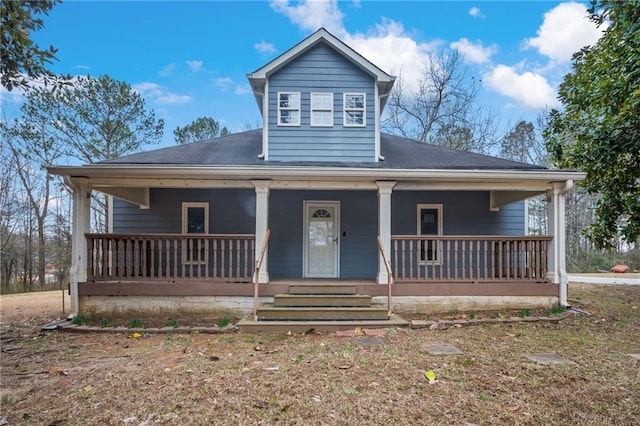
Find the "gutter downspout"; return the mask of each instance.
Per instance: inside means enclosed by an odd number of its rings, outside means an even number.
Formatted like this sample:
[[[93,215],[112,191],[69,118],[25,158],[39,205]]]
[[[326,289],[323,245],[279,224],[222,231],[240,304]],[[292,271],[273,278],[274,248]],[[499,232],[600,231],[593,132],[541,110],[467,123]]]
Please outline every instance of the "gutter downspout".
[[[256,157],[260,160],[264,160],[267,159],[268,135],[268,100],[265,94],[267,91],[267,83],[266,81],[262,92],[255,90],[254,91],[255,94],[261,97],[262,103],[263,118],[262,139],[262,152]]]
[[[376,156],[375,161],[384,161],[385,157],[381,155],[381,141],[380,128],[380,124],[382,113],[381,105],[382,103],[382,99],[386,98],[390,95],[388,93],[386,94],[376,96],[378,99],[375,108],[379,114],[376,114],[376,125],[375,134],[376,142],[375,140],[376,150]],[[378,87],[376,83],[376,92],[378,92]]]

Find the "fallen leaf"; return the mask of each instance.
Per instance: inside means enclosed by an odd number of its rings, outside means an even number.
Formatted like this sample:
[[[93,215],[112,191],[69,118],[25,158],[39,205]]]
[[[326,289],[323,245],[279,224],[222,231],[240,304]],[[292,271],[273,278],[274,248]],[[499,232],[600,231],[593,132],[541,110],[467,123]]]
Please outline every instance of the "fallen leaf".
[[[67,376],[68,374],[65,368],[61,367],[53,367],[48,371],[49,376],[53,376],[58,375]]]
[[[519,410],[520,407],[517,405],[513,406],[507,407],[507,410],[513,412]]]
[[[425,372],[424,375],[429,381],[430,382],[435,381],[436,377],[436,375],[434,371],[433,370],[429,370]]]
[[[138,338],[142,337],[142,334],[137,332],[135,332],[130,336],[133,338]]]
[[[335,366],[339,369],[345,370],[348,369],[349,369],[353,366],[351,365],[337,365],[339,366]]]

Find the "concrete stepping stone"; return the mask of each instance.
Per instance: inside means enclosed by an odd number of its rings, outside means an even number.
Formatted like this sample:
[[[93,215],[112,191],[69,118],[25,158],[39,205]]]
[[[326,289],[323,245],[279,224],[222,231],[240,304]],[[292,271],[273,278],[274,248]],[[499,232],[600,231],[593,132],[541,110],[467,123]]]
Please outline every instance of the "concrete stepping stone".
[[[525,355],[527,358],[539,364],[546,365],[576,365],[576,363],[568,359],[556,354],[552,353],[542,353],[538,354]]]
[[[640,360],[640,353],[632,353],[627,355],[631,356],[630,357]]]
[[[451,344],[434,344],[426,346],[425,348],[428,353],[434,355],[459,355],[463,353],[460,349]]]
[[[359,338],[355,341],[357,345],[367,347],[380,346],[384,344],[384,340],[382,338],[378,337],[362,337],[364,338]]]

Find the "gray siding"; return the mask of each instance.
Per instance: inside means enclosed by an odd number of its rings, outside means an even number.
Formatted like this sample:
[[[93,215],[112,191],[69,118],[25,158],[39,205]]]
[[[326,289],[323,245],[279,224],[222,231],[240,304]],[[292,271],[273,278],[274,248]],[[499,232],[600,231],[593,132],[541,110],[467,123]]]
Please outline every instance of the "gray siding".
[[[302,276],[303,260],[303,204],[305,200],[322,201],[340,201],[340,270],[342,278],[375,278],[377,271],[378,204],[376,191],[304,191],[272,190],[270,194],[269,226],[271,230],[268,265],[271,278],[297,278]],[[183,201],[210,203],[210,233],[255,233],[255,192],[250,189],[195,189],[191,190],[169,189],[151,189],[151,209],[145,210],[121,200],[114,200],[114,233],[181,233],[181,207]],[[499,212],[489,212],[489,192],[397,191],[392,193],[392,234],[416,234],[416,204],[443,204],[443,226],[445,235],[524,235],[524,202],[503,206]]]
[[[269,159],[275,161],[344,161],[373,162],[375,158],[375,112],[374,79],[332,49],[321,43],[307,52],[285,67],[269,77],[269,119],[268,123],[269,135]],[[299,127],[291,127],[277,126],[277,92],[301,92],[301,119]],[[310,96],[311,92],[333,92],[334,122],[332,127],[310,127]],[[343,127],[343,94],[352,92],[366,93],[366,127]]]
[[[392,192],[392,234],[416,234],[417,228],[417,204],[443,204],[443,235],[524,235],[524,201],[501,207],[500,211],[494,212],[489,210],[489,192],[437,192],[417,192]]]
[[[269,272],[271,277],[301,277],[303,268],[303,243],[304,219],[303,204],[304,200],[322,201],[340,201],[340,270],[342,278],[375,278],[377,270],[377,195],[375,191],[279,191],[271,191],[269,223],[271,234],[269,248]]]
[[[255,191],[251,189],[234,190],[230,189],[193,189],[189,190],[173,189],[150,189],[150,196],[151,209],[143,209],[122,200],[114,199],[114,233],[182,233],[182,202],[209,202],[209,233],[255,233]]]

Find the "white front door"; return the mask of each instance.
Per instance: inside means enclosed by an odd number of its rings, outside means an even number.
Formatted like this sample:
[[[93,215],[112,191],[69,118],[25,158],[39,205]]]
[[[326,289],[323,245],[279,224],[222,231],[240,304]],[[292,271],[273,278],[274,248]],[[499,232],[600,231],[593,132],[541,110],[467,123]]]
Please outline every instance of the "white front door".
[[[303,276],[311,278],[339,278],[339,246],[340,238],[339,213],[340,203],[335,201],[304,201],[304,255]]]

